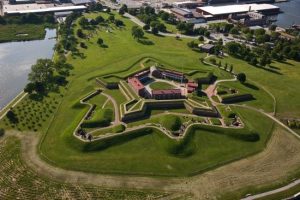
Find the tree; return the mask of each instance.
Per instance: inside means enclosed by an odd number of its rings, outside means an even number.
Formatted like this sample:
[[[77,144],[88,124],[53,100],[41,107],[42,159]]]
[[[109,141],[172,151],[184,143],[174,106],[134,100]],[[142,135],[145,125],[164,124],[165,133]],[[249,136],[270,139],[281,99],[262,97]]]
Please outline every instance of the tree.
[[[238,35],[239,33],[239,29],[237,27],[233,27],[230,31],[229,33],[234,35]]]
[[[88,20],[86,19],[88,18],[82,17],[81,17],[78,22],[80,26],[84,28],[88,26],[89,24]]]
[[[246,75],[243,73],[239,73],[237,76],[237,80],[238,80],[242,83],[244,83],[246,80]]]
[[[99,15],[99,16],[96,17],[95,20],[98,24],[103,23],[105,21],[103,17]]]
[[[256,66],[258,62],[256,58],[257,57],[252,57],[250,61],[250,64],[254,66]]]
[[[157,35],[159,31],[157,27],[153,27],[151,30],[152,33],[156,35],[156,33]]]
[[[204,37],[203,36],[199,36],[198,40],[201,42],[205,41],[204,40]]]
[[[226,43],[226,48],[229,54],[236,55],[239,53],[240,53],[241,47],[241,45],[239,43],[235,42],[231,41],[233,42],[230,42]]]
[[[115,21],[115,19],[114,15],[111,15],[108,17],[108,21],[113,22]]]
[[[120,15],[124,15],[126,11],[127,13],[128,11],[128,9],[126,4],[123,4],[121,8],[119,9],[119,13]]]
[[[199,59],[201,63],[204,63],[204,59],[205,58],[201,57]]]
[[[231,64],[229,68],[229,69],[230,74],[233,70],[233,65]]]
[[[210,37],[210,32],[209,31],[205,31],[204,36],[208,38]]]
[[[116,19],[115,22],[114,22],[117,27],[119,27],[124,26],[124,22],[120,20]]]
[[[24,91],[25,92],[29,94],[33,93],[35,91],[36,87],[35,83],[30,83],[32,82],[29,83],[25,86]]]
[[[97,43],[97,44],[101,46],[105,43],[104,42],[102,38],[98,38]]]
[[[119,13],[120,15],[124,15],[125,13],[126,12],[122,9],[119,9]]]
[[[4,17],[2,16],[0,16],[0,24],[5,25],[6,23],[6,21]]]
[[[11,123],[18,123],[18,119],[16,115],[12,109],[10,109],[6,114],[6,116],[9,120]]]
[[[52,60],[48,59],[38,59],[36,63],[37,64],[32,65],[31,70],[31,71],[28,76],[28,80],[34,83],[35,82],[45,83],[46,84],[50,82],[53,75],[54,68],[54,64]]]
[[[137,26],[133,26],[132,29],[132,34],[133,38],[137,39],[139,41],[142,37],[143,39],[144,34],[143,30],[139,27]]]
[[[145,24],[143,27],[143,31],[144,30],[146,31],[150,29],[150,25],[149,24]]]
[[[85,38],[85,34],[83,33],[82,29],[78,29],[77,32],[77,36],[80,38]]]
[[[198,47],[197,43],[193,42],[195,41],[191,41],[187,43],[187,46],[190,48],[197,48]]]

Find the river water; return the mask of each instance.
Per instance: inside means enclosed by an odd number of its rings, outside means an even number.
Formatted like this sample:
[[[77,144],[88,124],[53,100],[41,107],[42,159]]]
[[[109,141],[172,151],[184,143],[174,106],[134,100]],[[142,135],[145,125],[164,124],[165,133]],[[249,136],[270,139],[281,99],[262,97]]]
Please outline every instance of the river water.
[[[300,0],[291,0],[287,2],[274,4],[275,5],[279,7],[280,7],[281,11],[285,12],[283,13],[278,15],[277,21],[276,24],[280,26],[285,28],[290,26],[291,25],[296,24],[300,25]]]
[[[32,65],[40,58],[51,58],[53,55],[53,49],[56,42],[54,38],[56,35],[56,30],[54,29],[51,30],[47,29],[46,31],[46,35],[44,40],[40,40],[20,42],[16,42],[2,43],[0,45],[0,109],[4,107],[8,103],[19,93],[22,91],[27,82],[27,76],[30,71]]]

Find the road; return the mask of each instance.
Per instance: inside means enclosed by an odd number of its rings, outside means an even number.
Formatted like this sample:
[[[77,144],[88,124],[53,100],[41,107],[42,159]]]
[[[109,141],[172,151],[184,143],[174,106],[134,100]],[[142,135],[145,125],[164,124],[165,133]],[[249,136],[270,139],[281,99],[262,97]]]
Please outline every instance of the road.
[[[270,191],[255,195],[240,199],[243,200],[252,200],[257,199],[268,196],[274,194],[288,190],[297,185],[300,184],[300,179],[296,180],[289,184],[280,188],[275,189]]]

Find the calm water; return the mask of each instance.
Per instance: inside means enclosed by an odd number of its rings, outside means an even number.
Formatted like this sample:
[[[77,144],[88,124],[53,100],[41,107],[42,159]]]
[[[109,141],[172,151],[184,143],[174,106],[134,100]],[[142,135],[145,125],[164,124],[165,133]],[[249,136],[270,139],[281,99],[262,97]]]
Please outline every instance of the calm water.
[[[47,30],[45,39],[43,40],[20,42],[1,43],[0,46],[0,109],[2,108],[20,92],[21,92],[27,82],[27,76],[30,71],[31,65],[35,63],[37,59],[42,58],[51,58],[53,54],[53,48],[55,44],[55,39],[50,39],[56,36],[56,30]]]
[[[280,7],[280,9],[285,13],[278,15],[278,21],[275,23],[282,27],[288,27],[291,25],[296,24],[300,24],[300,0],[291,0],[288,2],[275,4],[275,5]]]

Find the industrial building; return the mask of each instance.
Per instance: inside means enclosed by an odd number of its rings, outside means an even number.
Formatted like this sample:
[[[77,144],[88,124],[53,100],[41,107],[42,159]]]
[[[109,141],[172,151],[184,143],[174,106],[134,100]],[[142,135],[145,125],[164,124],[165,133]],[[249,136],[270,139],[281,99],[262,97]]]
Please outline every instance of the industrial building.
[[[210,6],[198,7],[197,6],[196,11],[203,15],[204,18],[209,19],[227,19],[233,14],[245,14],[249,12],[258,12],[265,15],[276,15],[280,12],[280,8],[276,6],[269,4],[238,4],[236,5],[216,6]]]
[[[190,9],[196,9],[196,8],[204,5],[206,3],[202,1],[183,1],[181,2],[175,2],[173,3],[173,7],[181,8]]]
[[[3,11],[4,15],[15,15],[31,13],[52,13],[57,12],[76,11],[81,11],[86,9],[86,6],[81,5],[79,6],[75,6],[71,5],[67,6],[57,6],[54,4],[41,4],[33,3],[31,4],[22,4],[10,5],[12,4],[3,5]]]
[[[245,14],[233,14],[229,16],[230,23],[231,22],[237,24],[241,24],[245,26],[263,26],[269,23],[272,20],[269,20],[267,16],[261,13],[257,12],[249,12]]]

